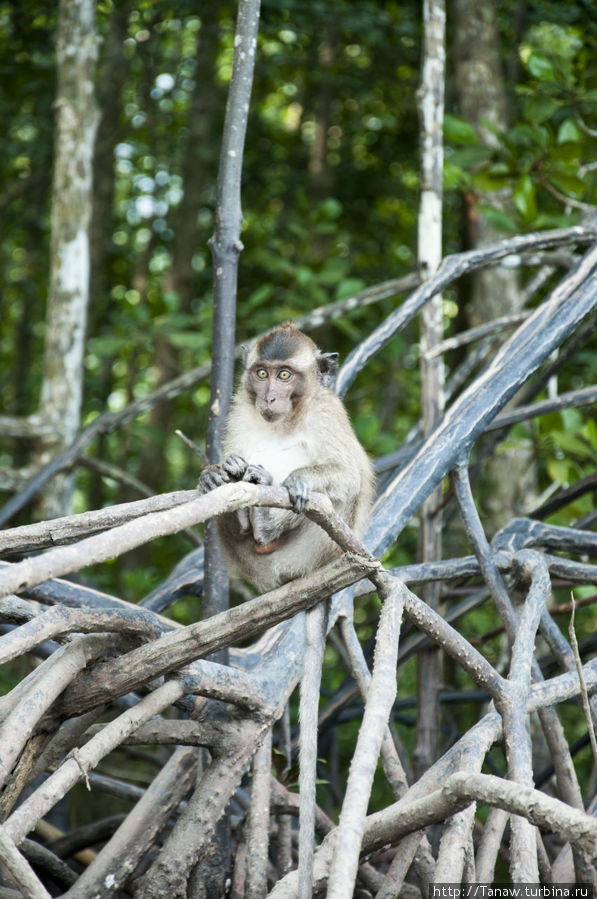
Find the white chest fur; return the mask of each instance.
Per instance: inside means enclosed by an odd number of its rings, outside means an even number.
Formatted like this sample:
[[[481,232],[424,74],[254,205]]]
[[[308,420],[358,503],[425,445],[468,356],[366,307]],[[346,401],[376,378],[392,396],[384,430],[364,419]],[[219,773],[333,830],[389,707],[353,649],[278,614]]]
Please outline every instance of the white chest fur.
[[[233,451],[239,454],[251,464],[259,464],[266,468],[272,476],[275,484],[280,484],[293,470],[313,463],[313,459],[308,442],[297,439],[296,435],[288,434],[265,422],[260,423],[260,427],[256,427],[241,445],[235,447]]]

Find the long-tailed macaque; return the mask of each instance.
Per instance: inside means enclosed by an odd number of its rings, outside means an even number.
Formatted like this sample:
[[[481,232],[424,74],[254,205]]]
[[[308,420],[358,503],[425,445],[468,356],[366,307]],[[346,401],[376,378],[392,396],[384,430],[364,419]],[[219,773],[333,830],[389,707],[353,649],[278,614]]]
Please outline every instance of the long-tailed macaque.
[[[263,592],[313,570],[339,555],[338,547],[317,524],[310,521],[303,513],[311,492],[321,492],[329,497],[335,510],[357,534],[363,530],[373,497],[373,474],[371,465],[352,428],[343,404],[331,389],[337,364],[337,354],[321,353],[313,341],[289,322],[264,335],[248,353],[244,370],[228,421],[223,464],[205,468],[199,480],[199,489],[206,492],[226,482],[244,479],[255,483],[282,485],[288,489],[294,510],[255,508],[221,516],[218,526],[221,542],[233,570],[246,578]]]

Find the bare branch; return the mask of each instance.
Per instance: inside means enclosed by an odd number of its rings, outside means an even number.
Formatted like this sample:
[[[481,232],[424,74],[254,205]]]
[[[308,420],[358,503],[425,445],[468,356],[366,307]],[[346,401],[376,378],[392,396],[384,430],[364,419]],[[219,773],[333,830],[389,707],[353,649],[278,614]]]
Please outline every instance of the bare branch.
[[[436,274],[424,283],[349,356],[339,374],[337,388],[339,394],[343,396],[357,374],[371,357],[382,349],[390,339],[404,327],[430,299],[463,274],[506,257],[528,251],[572,244],[590,243],[597,238],[597,228],[587,226],[519,236],[459,254],[445,257]]]
[[[360,848],[369,798],[378,757],[396,692],[396,666],[400,625],[405,598],[406,588],[398,582],[387,580],[380,597],[383,605],[377,632],[374,665],[361,727],[352,762],[339,822],[334,854],[331,867],[328,895],[331,899],[351,898],[358,866]]]
[[[92,511],[15,528],[0,532],[0,554],[23,553],[48,547],[67,544],[79,539],[114,527],[149,513],[173,508],[197,497],[196,489],[154,496],[147,500],[141,500]]]
[[[594,759],[597,764],[597,741],[594,724],[592,716],[586,683],[584,677],[581,659],[574,624],[576,602],[573,592],[571,592],[571,612],[569,624],[569,635],[574,657],[579,680],[581,700],[590,739]]]
[[[264,739],[253,760],[253,775],[251,793],[247,863],[247,875],[246,894],[247,899],[260,899],[267,893],[267,873],[271,772],[272,734],[271,729],[265,734]]]
[[[43,886],[26,860],[18,850],[13,842],[4,829],[0,827],[0,850],[2,858],[2,862],[20,889],[21,895],[29,899],[51,899],[51,895]]]
[[[5,829],[18,845],[21,840],[62,796],[107,754],[138,726],[148,720],[178,699],[184,692],[184,686],[178,681],[168,681],[148,696],[105,726],[103,730],[77,751],[76,757],[70,757],[46,780],[44,784],[27,798],[9,818],[5,824]]]

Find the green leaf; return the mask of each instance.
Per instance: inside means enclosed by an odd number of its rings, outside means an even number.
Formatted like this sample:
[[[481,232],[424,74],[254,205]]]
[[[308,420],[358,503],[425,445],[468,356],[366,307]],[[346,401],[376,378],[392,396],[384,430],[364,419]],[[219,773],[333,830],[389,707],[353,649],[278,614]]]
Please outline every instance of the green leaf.
[[[470,177],[466,171],[458,165],[454,165],[451,161],[444,162],[443,179],[443,186],[446,191],[452,190],[465,187],[470,183]]]
[[[592,447],[579,438],[568,432],[560,432],[555,435],[558,444],[565,453],[570,456],[576,456],[580,458],[593,458],[594,455]]]
[[[565,486],[568,485],[571,474],[571,470],[567,460],[549,459],[547,462],[547,468],[550,478],[554,481]]]
[[[316,282],[316,278],[314,272],[306,266],[299,266],[296,273],[296,281],[298,286],[303,287],[308,287]]]
[[[557,139],[557,143],[561,144],[569,142],[578,142],[582,140],[582,132],[575,120],[569,118],[562,122],[558,130]]]
[[[319,283],[326,286],[334,286],[345,277],[349,267],[349,260],[336,257],[329,257],[326,261],[318,277]]]
[[[536,78],[540,80],[548,80],[555,81],[555,74],[550,60],[545,56],[534,51],[530,56],[527,62],[527,67],[530,73]]]
[[[90,351],[100,356],[116,354],[126,349],[135,343],[131,336],[105,335],[92,338],[89,342],[89,347]]]
[[[565,408],[561,410],[560,414],[564,430],[568,432],[573,431],[577,431],[582,425],[582,412],[577,408]]]
[[[540,142],[535,128],[528,124],[524,123],[517,123],[507,134],[507,142],[518,147],[534,147]]]
[[[319,206],[317,212],[324,218],[331,220],[337,219],[342,214],[342,205],[339,200],[330,197],[322,202]]]
[[[584,426],[583,431],[590,443],[597,452],[597,424],[594,419],[589,419]]]
[[[480,145],[467,147],[466,149],[457,150],[450,154],[448,158],[449,163],[464,169],[468,169],[476,166],[488,160],[494,152],[492,148],[478,144]]]
[[[582,196],[585,189],[584,181],[576,176],[567,174],[562,172],[557,172],[552,175],[550,179],[555,185],[568,194],[572,194],[576,196]]]
[[[582,155],[582,144],[575,142],[566,142],[555,146],[551,149],[550,156],[551,160],[572,163],[575,171],[580,164]]]
[[[473,185],[480,190],[486,192],[494,192],[502,189],[510,183],[510,179],[506,173],[495,174],[490,169],[484,168],[475,173],[472,178]]]
[[[525,117],[532,122],[541,123],[550,118],[559,108],[559,102],[553,98],[539,95],[533,95],[525,98],[524,105]]]
[[[447,113],[444,117],[444,136],[446,140],[457,144],[470,145],[474,145],[479,144],[479,138],[473,126],[464,119]]]
[[[516,221],[504,212],[486,204],[477,204],[476,208],[492,227],[499,231],[514,234],[519,230]]]
[[[577,224],[580,214],[577,210],[569,213],[564,213],[560,215],[543,213],[539,214],[532,224],[538,230],[553,228],[559,228],[570,227]]]
[[[519,178],[514,187],[513,196],[514,203],[524,222],[529,223],[536,217],[537,213],[536,194],[535,185],[532,179],[529,175],[524,175]]]

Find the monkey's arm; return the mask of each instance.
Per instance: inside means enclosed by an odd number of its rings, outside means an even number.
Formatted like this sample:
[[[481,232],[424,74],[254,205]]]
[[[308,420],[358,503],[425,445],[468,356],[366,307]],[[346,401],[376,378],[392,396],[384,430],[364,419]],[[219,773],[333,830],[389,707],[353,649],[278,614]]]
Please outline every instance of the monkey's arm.
[[[346,466],[329,463],[323,463],[297,469],[290,473],[281,484],[289,493],[293,507],[292,511],[276,509],[256,508],[250,510],[251,525],[257,543],[266,544],[279,539],[284,533],[300,526],[304,519],[303,514],[312,492],[321,492],[328,496],[337,512],[351,524],[352,510],[360,489],[360,476]]]

